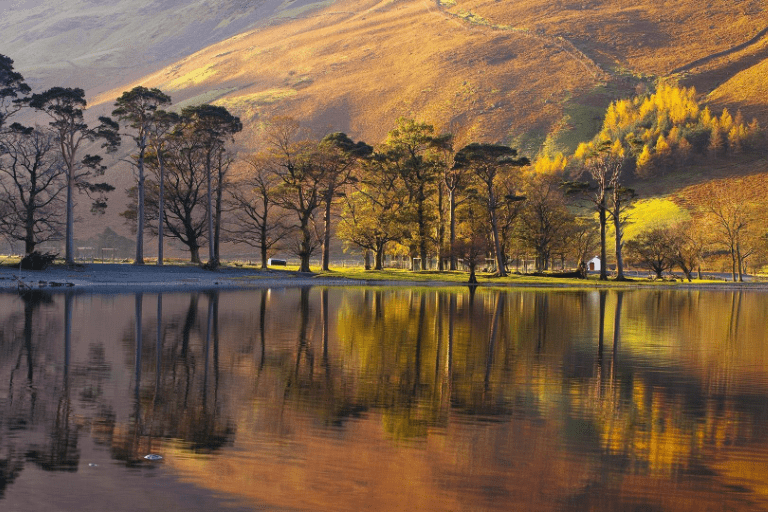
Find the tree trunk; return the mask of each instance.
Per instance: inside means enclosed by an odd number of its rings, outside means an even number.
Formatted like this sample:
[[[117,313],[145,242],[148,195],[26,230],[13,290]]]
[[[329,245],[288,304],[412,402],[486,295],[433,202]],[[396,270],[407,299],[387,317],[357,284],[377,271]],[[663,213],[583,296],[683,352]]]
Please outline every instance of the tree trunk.
[[[736,260],[738,267],[738,280],[739,282],[743,282],[743,264],[740,247],[740,245],[737,241],[736,250]]]
[[[607,280],[607,262],[606,239],[606,217],[605,198],[603,197],[599,204],[600,241],[601,249],[600,262],[601,264],[599,280]]]
[[[371,268],[371,253],[370,249],[366,249],[364,252],[364,269],[366,270],[370,270]]]
[[[385,244],[380,244],[375,253],[374,266],[374,270],[383,270],[383,262],[384,250]]]
[[[222,211],[224,176],[223,172],[218,172],[218,182],[216,190],[215,218],[214,233],[214,258],[217,265],[221,262],[220,246],[221,238],[221,231]]]
[[[268,242],[267,238],[268,234],[268,217],[267,213],[269,204],[265,194],[262,198],[262,204],[264,211],[263,221],[259,227],[260,229],[260,237],[261,269],[267,269],[268,265]]]
[[[138,161],[138,178],[137,231],[135,265],[144,265],[143,253],[144,243],[145,207],[145,181],[143,161],[144,150],[142,147],[139,152]]]
[[[209,265],[213,267],[217,267],[217,263],[215,259],[214,244],[213,206],[212,185],[211,158],[208,156],[206,168],[207,170],[207,201],[208,233]]]
[[[300,265],[299,272],[310,272],[310,254],[306,253],[300,255]]]
[[[437,245],[438,271],[444,271],[445,234],[445,221],[444,216],[443,193],[443,186],[441,182],[438,188],[438,237]]]
[[[164,246],[164,223],[165,219],[164,208],[164,160],[163,160],[160,148],[158,148],[157,151],[159,167],[159,189],[158,218],[158,251],[157,266],[163,266],[164,252],[163,253]]]
[[[472,262],[469,265],[470,269],[470,273],[468,281],[468,284],[477,284],[478,282],[476,276],[476,263]]]
[[[456,233],[456,214],[455,216],[456,209],[455,190],[449,190],[449,258],[450,256],[449,270],[454,271],[457,269],[457,257],[455,253]]]
[[[32,216],[28,211],[26,220],[25,231],[25,254],[27,255],[32,253],[35,249],[36,243],[34,235],[34,225],[32,221]],[[34,199],[35,198],[30,198],[30,205]]]
[[[419,238],[419,246],[420,268],[423,271],[427,270],[427,242],[426,223],[424,211],[424,205],[420,202],[418,210]]]
[[[490,216],[494,245],[497,270],[496,272],[499,277],[506,277],[507,275],[502,247],[500,241],[498,226],[495,209],[491,207],[490,212]]]
[[[615,241],[615,252],[617,273],[616,280],[625,280],[622,252],[623,244],[622,236],[623,236],[618,208],[614,215]]]
[[[201,263],[200,262],[199,251],[199,247],[190,247],[189,250],[190,250],[191,262],[197,264]]]
[[[68,178],[66,208],[65,261],[67,265],[74,265],[75,261],[74,256],[74,243],[73,234],[74,214],[73,195],[75,184],[73,169],[68,169]]]
[[[331,199],[330,198],[325,202],[324,225],[324,229],[322,251],[322,263],[321,268],[325,271],[329,271],[329,269],[331,234]]]

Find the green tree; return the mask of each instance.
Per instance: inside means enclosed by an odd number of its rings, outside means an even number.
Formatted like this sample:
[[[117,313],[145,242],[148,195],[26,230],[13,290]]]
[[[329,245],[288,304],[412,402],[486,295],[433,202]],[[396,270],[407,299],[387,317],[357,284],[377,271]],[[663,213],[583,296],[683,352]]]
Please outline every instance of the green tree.
[[[529,164],[529,160],[524,157],[518,158],[517,150],[503,145],[471,143],[458,151],[454,157],[454,167],[463,167],[467,169],[477,184],[477,193],[488,215],[487,219],[491,230],[497,269],[497,274],[502,277],[507,275],[506,268],[506,259],[499,228],[498,213],[499,208],[509,201],[514,201],[516,197],[504,195],[500,190],[500,183],[503,177],[502,173],[513,167],[521,167]]]
[[[323,175],[321,194],[324,206],[321,270],[329,270],[332,214],[332,207],[340,195],[340,191],[346,186],[359,181],[354,173],[360,161],[369,157],[373,151],[372,147],[361,141],[355,142],[344,133],[339,132],[326,135],[320,142],[318,155],[320,159],[319,165],[323,166]]]
[[[116,117],[131,129],[131,136],[135,143],[138,152],[133,156],[138,173],[137,188],[137,232],[135,265],[143,265],[145,217],[144,207],[145,193],[145,181],[144,164],[145,154],[150,144],[150,140],[155,122],[155,114],[160,106],[171,104],[171,98],[157,88],[149,89],[141,85],[123,93],[116,101],[112,115]]]
[[[435,135],[433,126],[426,123],[420,123],[414,120],[399,118],[394,129],[389,132],[385,141],[379,149],[377,157],[382,172],[395,176],[408,195],[414,229],[410,239],[417,248],[421,269],[426,270],[431,225],[434,219],[429,203],[436,191],[435,186],[440,175],[442,162],[433,151],[450,144],[451,135]]]

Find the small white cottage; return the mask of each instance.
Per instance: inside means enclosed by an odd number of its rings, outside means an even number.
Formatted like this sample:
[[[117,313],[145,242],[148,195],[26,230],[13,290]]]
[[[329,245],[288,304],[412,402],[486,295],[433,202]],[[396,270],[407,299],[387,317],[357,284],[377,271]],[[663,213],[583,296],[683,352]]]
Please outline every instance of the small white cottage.
[[[587,262],[587,267],[588,271],[598,271],[598,273],[601,269],[601,262],[600,257],[596,256]]]

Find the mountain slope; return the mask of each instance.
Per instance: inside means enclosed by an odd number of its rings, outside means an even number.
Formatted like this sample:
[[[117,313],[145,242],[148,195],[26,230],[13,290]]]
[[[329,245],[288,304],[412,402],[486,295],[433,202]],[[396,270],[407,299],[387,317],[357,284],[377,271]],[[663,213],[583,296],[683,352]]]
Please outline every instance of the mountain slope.
[[[14,59],[16,69],[28,78],[29,83],[39,89],[60,85],[100,91],[156,70],[163,64],[173,62],[207,46],[260,24],[296,15],[315,6],[312,0],[103,0],[60,0],[56,2],[41,0],[3,1],[0,10],[0,52]]]
[[[177,101],[189,102],[210,101],[226,106],[252,125],[267,116],[279,113],[294,116],[317,128],[330,126],[377,143],[399,116],[417,116],[445,129],[456,128],[467,137],[506,141],[521,133],[537,131],[545,135],[553,121],[561,118],[564,99],[584,94],[599,84],[594,75],[560,48],[523,34],[474,28],[447,16],[427,1],[366,1],[339,2],[310,18],[251,31],[212,46],[139,81],[144,85],[161,87]],[[95,101],[110,101],[121,92],[118,88],[98,97]]]

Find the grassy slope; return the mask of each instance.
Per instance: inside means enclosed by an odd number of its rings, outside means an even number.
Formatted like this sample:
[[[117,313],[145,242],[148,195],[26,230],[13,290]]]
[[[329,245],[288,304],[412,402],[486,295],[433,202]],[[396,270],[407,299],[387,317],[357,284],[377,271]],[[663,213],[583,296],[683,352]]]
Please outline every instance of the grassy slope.
[[[594,77],[560,50],[525,35],[473,28],[447,17],[427,1],[379,2],[338,2],[317,16],[243,34],[201,51],[140,81],[169,91],[173,97],[183,101],[218,89],[222,95],[216,101],[232,109],[253,127],[262,118],[278,113],[292,115],[319,129],[330,126],[377,143],[398,116],[415,116],[447,129],[461,127],[464,138],[509,141],[522,132],[537,131],[544,136],[553,122],[562,116],[562,99],[591,90],[597,83]],[[108,101],[120,91],[114,90],[96,99]]]
[[[301,3],[311,5],[311,0],[256,0],[245,2],[238,0],[111,0],[96,2],[85,0],[60,0],[56,2],[37,0],[20,0],[0,9],[0,52],[14,59],[18,70],[22,72],[29,82],[39,88],[61,85],[101,91],[156,70],[163,64],[173,62],[209,45],[253,27],[271,18],[294,14]]]

